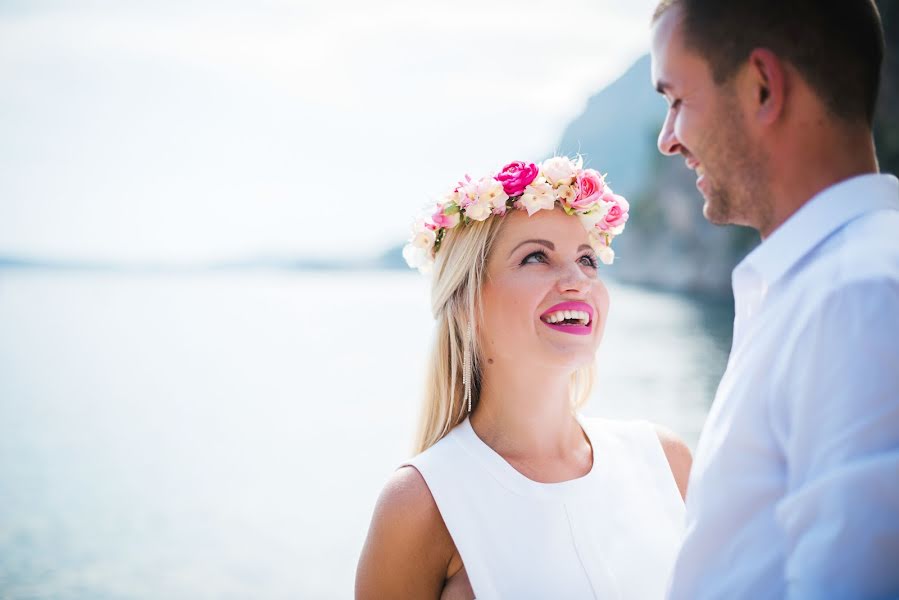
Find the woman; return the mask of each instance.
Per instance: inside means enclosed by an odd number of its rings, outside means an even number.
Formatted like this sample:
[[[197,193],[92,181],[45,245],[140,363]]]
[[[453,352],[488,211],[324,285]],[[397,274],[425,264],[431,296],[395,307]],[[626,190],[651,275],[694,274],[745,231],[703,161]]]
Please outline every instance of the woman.
[[[463,182],[440,203],[430,221],[420,223],[404,253],[411,266],[433,270],[432,303],[438,326],[418,440],[418,455],[394,473],[379,498],[357,571],[356,598],[661,598],[682,532],[683,500],[691,458],[686,446],[671,434],[642,422],[616,422],[582,417],[576,412],[590,392],[595,354],[602,337],[609,306],[608,292],[598,276],[599,262],[612,263],[611,240],[623,230],[628,207],[624,199],[612,193],[598,173],[562,156],[540,164],[510,163],[496,175]]]

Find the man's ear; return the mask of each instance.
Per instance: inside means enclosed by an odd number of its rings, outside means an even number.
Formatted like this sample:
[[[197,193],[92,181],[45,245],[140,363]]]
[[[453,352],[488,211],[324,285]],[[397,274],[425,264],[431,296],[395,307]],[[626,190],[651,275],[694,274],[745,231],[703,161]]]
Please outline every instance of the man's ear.
[[[754,97],[753,104],[755,116],[762,124],[770,124],[776,121],[783,113],[787,92],[785,67],[783,61],[773,52],[764,48],[756,48],[750,54],[748,62],[748,84]]]

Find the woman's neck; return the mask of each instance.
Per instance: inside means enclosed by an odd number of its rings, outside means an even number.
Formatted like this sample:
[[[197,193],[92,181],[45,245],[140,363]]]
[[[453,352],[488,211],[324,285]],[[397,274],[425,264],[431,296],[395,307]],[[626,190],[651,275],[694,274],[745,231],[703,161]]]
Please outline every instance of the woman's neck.
[[[481,394],[476,408],[471,417],[472,426],[480,438],[498,453],[508,460],[565,459],[573,454],[582,454],[586,439],[572,411],[570,400],[570,374],[564,370],[545,368],[524,368],[520,363],[511,365],[483,364]]]

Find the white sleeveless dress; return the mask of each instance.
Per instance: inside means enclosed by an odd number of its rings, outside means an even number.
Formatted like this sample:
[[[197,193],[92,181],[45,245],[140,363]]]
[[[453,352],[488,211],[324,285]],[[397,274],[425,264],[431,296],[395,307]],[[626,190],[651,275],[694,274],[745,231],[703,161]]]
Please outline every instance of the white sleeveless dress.
[[[684,529],[684,506],[654,426],[645,422],[623,422],[577,416],[593,448],[593,464],[589,473],[577,479],[551,484],[538,483],[523,476],[478,437],[467,419],[432,447],[404,464],[414,466],[425,480],[465,566],[473,590],[478,600],[511,599],[629,599],[650,600],[664,597],[669,576]]]

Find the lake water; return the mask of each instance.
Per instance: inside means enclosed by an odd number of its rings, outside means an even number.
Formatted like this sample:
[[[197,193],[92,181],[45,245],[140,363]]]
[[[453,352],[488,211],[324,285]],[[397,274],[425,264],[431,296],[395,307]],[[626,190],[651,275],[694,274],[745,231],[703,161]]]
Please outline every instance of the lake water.
[[[181,274],[139,274],[0,270],[0,597],[71,599],[138,598],[351,598],[355,565],[378,491],[395,466],[409,454],[432,327],[427,280],[412,273],[306,273],[258,271]],[[730,345],[731,305],[609,283],[612,307],[599,360],[599,381],[585,414],[648,419],[670,426],[694,446],[724,366]]]

